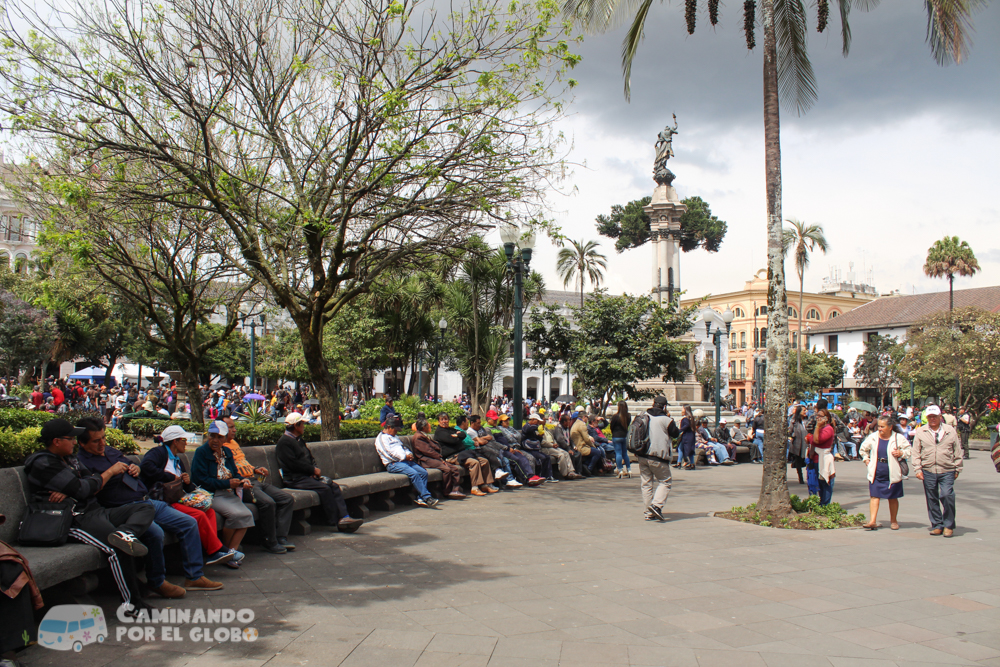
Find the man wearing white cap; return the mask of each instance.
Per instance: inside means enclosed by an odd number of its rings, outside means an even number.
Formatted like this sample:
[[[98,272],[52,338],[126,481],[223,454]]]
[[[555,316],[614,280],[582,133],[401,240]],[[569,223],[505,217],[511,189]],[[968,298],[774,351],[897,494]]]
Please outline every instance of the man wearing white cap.
[[[954,428],[942,422],[942,412],[937,405],[929,405],[925,412],[927,424],[915,429],[911,453],[914,475],[923,481],[931,528],[931,535],[942,535],[952,537],[955,526],[955,502],[954,483],[963,468],[963,454],[958,436]]]

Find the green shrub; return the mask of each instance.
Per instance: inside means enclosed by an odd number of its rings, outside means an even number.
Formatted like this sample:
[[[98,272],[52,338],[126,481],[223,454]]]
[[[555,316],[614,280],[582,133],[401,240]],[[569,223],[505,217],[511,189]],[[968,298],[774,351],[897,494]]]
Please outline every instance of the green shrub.
[[[26,457],[42,447],[39,439],[41,428],[34,426],[19,430],[13,430],[9,428],[0,428],[0,467],[10,467],[22,465]],[[108,428],[106,432],[108,445],[112,446],[126,454],[137,454],[139,449],[134,439],[130,435],[123,433],[119,430]]]
[[[195,433],[204,433],[207,427],[203,424],[191,421],[181,420],[139,419],[132,419],[127,422],[124,427],[125,432],[129,433],[135,436],[146,438],[150,438],[161,433],[167,427],[171,425],[176,425],[180,426],[186,430]]]
[[[453,422],[456,416],[467,414],[460,405],[451,402],[433,403],[424,403],[416,396],[403,395],[394,401],[393,407],[402,417],[404,424],[407,428],[416,420],[418,412],[424,412],[430,421],[436,421],[437,414],[445,411]],[[384,399],[370,399],[360,409],[361,419],[378,421],[380,412],[385,403]]]
[[[246,422],[236,422],[235,439],[243,446],[256,446],[273,445],[284,432],[284,424],[272,422],[260,424],[253,424]],[[207,426],[192,421],[176,420],[135,419],[128,423],[125,430],[134,436],[148,438],[158,435],[169,425],[179,425],[187,431],[195,433],[206,433]],[[345,420],[340,423],[340,439],[363,439],[376,437],[381,431],[379,422],[371,420]],[[304,436],[305,442],[316,442],[322,440],[320,424],[306,424]]]
[[[340,423],[340,435],[341,439],[364,439],[377,437],[381,432],[381,426],[377,420],[362,420],[345,420]]]

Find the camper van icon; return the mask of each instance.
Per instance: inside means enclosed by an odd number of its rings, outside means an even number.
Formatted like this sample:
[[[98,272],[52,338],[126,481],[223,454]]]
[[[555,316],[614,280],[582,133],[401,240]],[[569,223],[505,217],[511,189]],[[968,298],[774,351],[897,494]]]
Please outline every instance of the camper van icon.
[[[47,648],[57,650],[71,650],[79,653],[84,646],[96,642],[104,642],[108,634],[107,627],[102,609],[96,606],[82,605],[56,605],[49,610],[40,624],[38,632],[38,643]]]

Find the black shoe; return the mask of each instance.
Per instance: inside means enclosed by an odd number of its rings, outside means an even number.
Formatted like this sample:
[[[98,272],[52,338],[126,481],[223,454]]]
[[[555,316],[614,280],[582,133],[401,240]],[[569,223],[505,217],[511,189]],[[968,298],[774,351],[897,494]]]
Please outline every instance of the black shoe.
[[[647,507],[647,511],[651,516],[660,521],[665,521],[663,514],[661,509],[654,506]]]
[[[364,522],[364,520],[359,518],[344,517],[338,522],[337,527],[341,532],[350,533],[356,532]]]
[[[270,553],[275,554],[283,554],[287,553],[287,549],[279,543],[269,544],[271,545],[266,544],[263,546],[264,550]]]
[[[295,545],[289,542],[287,538],[283,537],[278,537],[277,540],[279,545],[283,546],[287,551],[293,551],[296,549]]]
[[[139,558],[145,557],[148,553],[147,547],[141,542],[130,531],[120,530],[109,535],[107,539],[108,544],[128,555]]]

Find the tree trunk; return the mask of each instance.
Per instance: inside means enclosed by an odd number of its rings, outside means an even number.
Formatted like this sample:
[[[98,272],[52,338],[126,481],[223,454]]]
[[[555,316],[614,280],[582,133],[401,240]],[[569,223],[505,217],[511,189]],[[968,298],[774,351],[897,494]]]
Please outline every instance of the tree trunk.
[[[767,208],[768,300],[769,321],[766,345],[767,362],[766,379],[764,461],[761,489],[757,506],[759,511],[786,516],[791,510],[786,475],[786,412],[788,368],[788,319],[783,258],[782,233],[780,132],[779,102],[774,17],[774,0],[761,0],[764,41],[764,62],[763,83]]]
[[[948,274],[949,282],[949,312],[953,311],[954,306],[953,301],[953,294],[954,274]]]
[[[322,334],[322,327],[319,327],[319,333],[315,333],[309,328],[297,323],[303,347],[304,356],[309,368],[311,381],[315,389],[320,405],[322,417],[322,439],[326,441],[339,439],[339,415],[336,384],[335,378],[330,373],[327,361],[323,355]],[[393,368],[393,378],[395,378],[395,368]]]
[[[798,319],[798,343],[796,347],[797,363],[797,373],[801,373],[801,358],[800,354],[803,338],[803,329],[802,325],[803,319],[803,300],[804,278],[804,271],[799,273],[800,281],[800,293]]]
[[[203,400],[200,388],[200,376],[197,361],[186,360],[178,355],[178,362],[179,368],[183,382],[187,387],[184,387],[191,410],[191,421],[204,425]],[[181,397],[179,395],[178,403]]]

